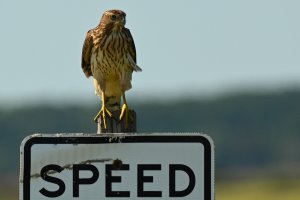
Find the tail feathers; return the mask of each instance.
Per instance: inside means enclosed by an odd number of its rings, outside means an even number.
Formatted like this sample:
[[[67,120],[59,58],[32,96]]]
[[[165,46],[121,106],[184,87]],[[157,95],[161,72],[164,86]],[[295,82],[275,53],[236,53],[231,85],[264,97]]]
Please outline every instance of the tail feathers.
[[[120,108],[120,100],[121,100],[119,96],[118,97],[114,96],[106,96],[105,99],[106,97],[105,101],[106,107],[111,111],[119,110]]]
[[[139,66],[135,64],[133,67],[133,70],[137,72],[141,72],[142,70]]]
[[[131,55],[128,54],[128,59],[130,63],[133,68],[133,70],[138,72],[143,70],[136,64],[136,63],[131,56]]]

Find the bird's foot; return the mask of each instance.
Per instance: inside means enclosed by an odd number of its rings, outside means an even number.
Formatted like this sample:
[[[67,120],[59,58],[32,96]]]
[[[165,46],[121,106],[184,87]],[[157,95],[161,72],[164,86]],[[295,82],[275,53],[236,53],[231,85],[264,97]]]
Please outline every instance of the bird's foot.
[[[101,109],[95,117],[94,120],[97,124],[98,123],[98,119],[101,115],[103,120],[104,129],[107,129],[106,118],[106,114],[107,114],[111,117],[113,116],[111,112],[104,106],[103,105]]]
[[[133,116],[131,115],[128,107],[127,104],[123,104],[121,112],[119,119],[122,120],[124,117],[125,119],[125,126],[126,130],[128,128],[129,120],[133,121]]]

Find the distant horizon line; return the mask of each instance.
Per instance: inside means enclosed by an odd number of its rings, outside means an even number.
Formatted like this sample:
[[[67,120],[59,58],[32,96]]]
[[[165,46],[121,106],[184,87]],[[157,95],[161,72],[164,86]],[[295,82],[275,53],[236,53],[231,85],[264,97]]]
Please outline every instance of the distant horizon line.
[[[189,92],[183,93],[169,93],[168,96],[163,96],[159,93],[150,95],[148,94],[142,94],[136,95],[132,93],[128,95],[127,101],[140,104],[144,103],[146,104],[155,102],[162,103],[170,102],[187,101],[191,100],[192,101],[198,100],[203,101],[208,101],[237,96],[252,95],[277,95],[287,93],[300,93],[300,87],[287,87],[289,88],[269,89],[260,89],[254,88],[235,90],[229,90],[221,92],[217,92],[197,94]],[[38,106],[53,106],[57,107],[69,105],[70,106],[82,106],[82,104],[87,104],[87,106],[91,106],[101,104],[101,102],[96,95],[83,98],[79,96],[72,94],[68,96],[70,97],[62,96],[61,98],[55,97],[49,97],[42,95],[29,98],[23,98],[22,100],[2,99],[0,103],[0,109],[3,110],[14,108],[17,108],[25,106],[33,107]]]

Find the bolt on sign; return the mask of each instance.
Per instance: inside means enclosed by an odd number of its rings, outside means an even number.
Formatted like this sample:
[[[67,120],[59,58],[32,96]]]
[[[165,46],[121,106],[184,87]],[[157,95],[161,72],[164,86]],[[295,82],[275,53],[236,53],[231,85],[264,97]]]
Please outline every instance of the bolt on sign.
[[[78,200],[129,199],[133,200],[150,199],[156,200],[163,199],[210,200],[214,199],[214,149],[212,141],[208,136],[200,134],[175,134],[170,133],[164,134],[102,134],[98,135],[84,134],[63,134],[49,135],[35,134],[24,139],[21,145],[20,192],[20,200]]]

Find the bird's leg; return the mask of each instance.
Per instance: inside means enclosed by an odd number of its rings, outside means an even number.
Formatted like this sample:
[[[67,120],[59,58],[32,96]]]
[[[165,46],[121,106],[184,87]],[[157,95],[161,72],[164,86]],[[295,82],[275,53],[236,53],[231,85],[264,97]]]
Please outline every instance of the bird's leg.
[[[122,96],[123,100],[123,104],[121,112],[119,119],[122,120],[124,116],[125,118],[125,128],[128,128],[128,124],[129,118],[131,121],[132,119],[133,121],[132,116],[129,115],[129,109],[126,101],[125,92],[123,92]]]
[[[95,122],[97,122],[99,117],[101,116],[99,115],[101,115],[103,119],[104,129],[107,129],[106,118],[106,113],[111,117],[112,117],[112,113],[106,108],[105,100],[105,96],[103,91],[101,97],[102,102],[102,106],[100,111],[98,113],[94,119]]]

